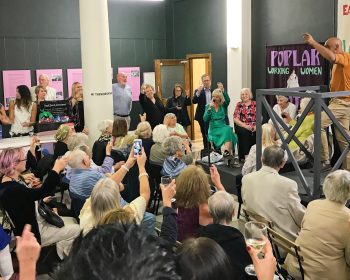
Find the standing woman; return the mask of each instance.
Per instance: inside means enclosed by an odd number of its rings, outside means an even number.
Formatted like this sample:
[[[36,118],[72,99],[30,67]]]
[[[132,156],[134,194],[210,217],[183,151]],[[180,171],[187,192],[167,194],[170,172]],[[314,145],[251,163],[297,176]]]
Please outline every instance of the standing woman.
[[[256,142],[256,102],[252,100],[252,91],[248,88],[242,88],[240,95],[241,101],[237,103],[234,113],[235,132],[237,133],[238,139],[238,153],[240,161],[244,161],[246,156],[249,154],[250,149]]]
[[[71,117],[74,123],[74,127],[76,132],[81,132],[84,130],[85,122],[84,115],[83,94],[83,89],[82,84],[78,82],[74,82],[72,85],[72,95],[69,101],[71,112]]]
[[[190,106],[191,104],[190,92],[187,89],[186,93],[186,97],[183,96],[184,91],[182,86],[179,84],[175,84],[173,91],[173,97],[169,98],[167,101],[166,105],[166,109],[167,113],[172,113],[176,115],[177,121],[177,122],[183,126],[185,130],[191,123],[188,115],[187,106]]]
[[[37,110],[37,106],[32,102],[31,95],[29,88],[25,85],[18,85],[16,91],[16,99],[11,101],[9,105],[9,117],[12,124],[11,126],[10,133],[11,137],[27,136],[31,132],[34,130],[33,126],[35,123],[36,114]]]
[[[154,87],[146,83],[145,88],[145,93],[141,92],[139,98],[140,105],[141,105],[143,109],[146,114],[146,121],[148,121],[153,129],[156,125],[161,124],[163,123],[163,119],[165,114],[165,109],[161,100],[154,92]]]
[[[37,108],[36,117],[36,124],[34,128],[35,132],[38,132],[38,127],[37,127],[39,122],[40,108],[40,103],[46,100],[47,91],[44,87],[39,85],[35,89],[36,101],[35,103]]]

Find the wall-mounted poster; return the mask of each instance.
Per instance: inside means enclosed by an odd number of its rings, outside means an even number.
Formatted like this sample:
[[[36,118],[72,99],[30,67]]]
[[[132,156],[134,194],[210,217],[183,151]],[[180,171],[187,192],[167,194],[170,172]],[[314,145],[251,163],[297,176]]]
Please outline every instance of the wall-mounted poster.
[[[72,92],[72,85],[74,82],[78,82],[82,84],[83,84],[83,76],[82,69],[67,69],[67,75],[68,89],[69,97],[71,96]]]
[[[149,84],[153,86],[155,89],[155,72],[143,72],[143,83]]]
[[[131,87],[132,93],[132,99],[133,101],[137,101],[139,100],[140,88],[140,67],[119,67],[118,69],[118,73],[125,73],[127,76],[127,84]]]
[[[7,71],[3,71],[3,78],[4,100],[4,104],[6,111],[8,108],[10,100],[15,99],[16,95],[16,87],[20,85],[25,85],[29,87],[30,89],[31,85],[31,75],[30,70],[5,70]]]
[[[338,13],[337,20],[338,18],[337,36],[342,40],[343,44],[343,49],[348,52],[350,53],[350,34],[349,30],[350,22],[350,0],[338,0]]]
[[[39,76],[43,74],[49,75],[50,80],[48,85],[56,90],[56,100],[62,100],[64,99],[63,92],[63,80],[62,69],[37,69],[36,72],[36,76],[37,84],[39,84]]]

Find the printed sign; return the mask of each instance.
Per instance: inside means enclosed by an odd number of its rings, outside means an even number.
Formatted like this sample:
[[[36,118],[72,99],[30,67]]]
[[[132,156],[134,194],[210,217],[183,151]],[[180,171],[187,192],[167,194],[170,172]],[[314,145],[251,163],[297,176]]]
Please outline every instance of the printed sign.
[[[350,0],[338,0],[338,14],[337,18],[338,20],[337,33],[337,37],[341,39],[343,44],[343,50],[344,50],[350,53],[350,34],[349,30],[350,22]]]

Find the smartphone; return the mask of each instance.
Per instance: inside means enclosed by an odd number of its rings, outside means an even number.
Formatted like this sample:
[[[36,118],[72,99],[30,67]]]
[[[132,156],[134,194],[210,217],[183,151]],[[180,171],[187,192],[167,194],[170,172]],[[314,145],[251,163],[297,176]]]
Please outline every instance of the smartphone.
[[[142,139],[135,139],[133,143],[134,154],[135,158],[136,156],[140,156],[142,153]]]

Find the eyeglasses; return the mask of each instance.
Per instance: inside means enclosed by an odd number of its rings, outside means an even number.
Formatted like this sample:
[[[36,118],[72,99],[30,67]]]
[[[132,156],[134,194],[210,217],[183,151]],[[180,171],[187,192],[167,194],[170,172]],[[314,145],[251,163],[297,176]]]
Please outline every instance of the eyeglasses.
[[[27,161],[27,158],[22,159],[18,160],[18,162]]]

